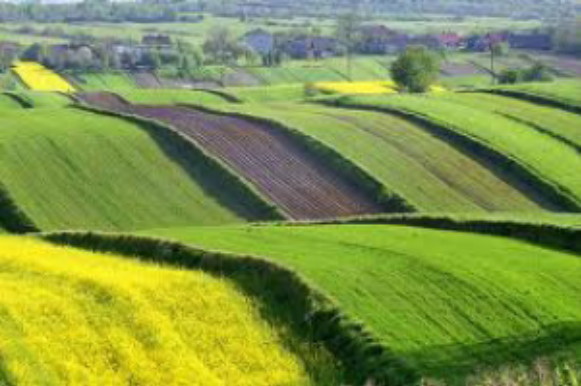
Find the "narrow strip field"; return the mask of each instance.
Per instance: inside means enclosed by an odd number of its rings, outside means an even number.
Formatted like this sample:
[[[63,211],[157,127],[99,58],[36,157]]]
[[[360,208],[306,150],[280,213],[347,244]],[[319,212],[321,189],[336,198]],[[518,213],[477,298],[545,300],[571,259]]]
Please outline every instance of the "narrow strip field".
[[[400,195],[420,211],[441,211],[464,212],[491,211],[540,211],[540,205],[482,164],[481,160],[474,159],[435,137],[422,128],[407,121],[390,115],[375,112],[355,111],[311,105],[275,104],[271,105],[245,104],[241,105],[220,105],[219,109],[272,119],[315,138],[343,155],[375,177],[389,190]]]
[[[394,352],[427,376],[452,380],[483,366],[495,366],[517,361],[529,362],[538,357],[555,357],[562,354],[578,358],[581,353],[581,261],[578,256],[534,246],[512,239],[465,233],[383,225],[330,225],[326,226],[280,226],[172,229],[148,231],[147,234],[182,241],[201,248],[262,256],[296,270],[308,280],[334,298],[345,311],[363,322]]]
[[[0,94],[0,111],[11,110],[18,110],[23,108],[23,106],[18,100],[11,96],[6,94]]]
[[[342,100],[342,104],[362,108],[397,109],[421,116],[447,129],[461,134],[469,138],[473,138],[498,152],[502,153],[507,159],[513,159],[533,174],[536,181],[549,183],[557,189],[561,195],[578,207],[581,207],[581,180],[577,172],[581,169],[581,158],[575,149],[559,140],[538,131],[527,125],[495,113],[434,97],[418,96],[391,96],[389,97],[355,97]]]
[[[212,114],[181,107],[133,105],[123,105],[114,97],[106,95],[83,95],[84,100],[102,107],[133,114],[159,121],[171,126],[188,137],[211,154],[217,157],[254,186],[260,192],[292,219],[304,219],[327,218],[351,215],[381,212],[381,207],[356,187],[351,185],[337,174],[318,160],[316,156],[305,150],[278,129],[243,119]]]
[[[67,96],[63,94],[51,92],[20,91],[12,93],[16,98],[20,100],[22,104],[32,108],[50,108],[65,107],[70,105],[73,103],[72,99]]]
[[[513,98],[485,93],[443,93],[438,95],[439,98],[472,107],[502,114],[521,122],[530,124],[542,131],[561,139],[580,150],[581,150],[581,115],[555,108],[542,106]]]
[[[246,218],[259,218],[252,207],[246,207],[240,197],[232,197],[214,173],[206,168],[203,162],[190,156],[170,142],[159,143],[140,127],[125,121],[73,109],[31,109],[21,112],[3,113],[0,117],[0,181],[16,203],[41,230],[64,229],[142,229],[161,226],[196,224],[218,224],[239,222]]]
[[[576,79],[574,80],[561,80],[553,82],[541,83],[526,83],[508,86],[501,86],[497,88],[500,90],[506,90],[514,93],[515,97],[519,95],[519,92],[525,99],[528,95],[537,96],[562,103],[567,104],[581,108],[581,81]]]
[[[242,293],[233,282],[211,276],[200,271],[187,271],[134,261],[109,254],[105,255],[52,245],[32,239],[0,236],[0,385],[126,385],[131,384],[154,385],[309,385],[313,384],[302,360],[289,350],[284,342],[291,338],[280,326],[274,327],[261,317],[260,304]],[[312,358],[323,357],[321,351],[312,349]],[[340,384],[341,380],[330,378],[328,384]]]
[[[117,93],[132,103],[141,104],[169,104],[190,103],[204,105],[202,104],[224,103],[229,101],[216,94],[211,92],[188,90],[173,90],[169,89],[149,90],[145,90],[136,89],[119,92]]]

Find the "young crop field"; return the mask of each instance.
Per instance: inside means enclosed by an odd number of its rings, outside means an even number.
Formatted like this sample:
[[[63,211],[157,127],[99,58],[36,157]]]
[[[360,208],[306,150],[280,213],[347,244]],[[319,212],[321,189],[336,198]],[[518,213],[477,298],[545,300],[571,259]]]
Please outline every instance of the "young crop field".
[[[292,219],[328,218],[349,215],[379,212],[381,208],[357,187],[350,184],[337,173],[326,166],[314,155],[304,150],[276,128],[242,119],[201,112],[186,108],[172,107],[135,106],[123,106],[121,110],[166,123],[188,137],[211,154],[218,158],[255,187],[261,194],[273,203]]]
[[[305,91],[305,86],[302,84],[291,84],[293,85],[270,86],[248,87],[236,87],[226,88],[224,91],[242,101],[248,103],[260,103],[279,102],[300,101],[306,98]]]
[[[45,385],[118,385],[139,384],[148,385],[177,384],[206,386],[217,385],[314,385],[301,358],[288,348],[287,341],[294,339],[280,326],[273,326],[261,317],[260,304],[240,291],[234,283],[199,271],[176,269],[135,261],[109,254],[105,255],[56,246],[29,238],[0,236],[0,264],[3,268],[0,278],[0,358],[0,384]],[[312,358],[325,358],[326,353],[319,349],[310,348]],[[328,384],[340,384],[341,380],[330,378]]]
[[[60,93],[48,92],[22,91],[13,92],[16,97],[20,98],[23,102],[31,107],[36,108],[59,108],[68,106],[72,105],[73,101],[70,97]]]
[[[58,74],[39,63],[33,62],[19,62],[14,64],[12,70],[28,88],[34,91],[45,91],[70,92],[74,92],[75,88],[68,81]]]
[[[184,103],[185,104],[196,104],[200,105],[207,104],[221,103],[228,102],[224,98],[217,94],[209,92],[193,90],[174,90],[170,89],[148,90],[136,89],[118,92],[116,93],[132,103],[141,104],[147,104],[168,105]]]
[[[577,356],[581,351],[579,340],[581,321],[581,261],[577,256],[535,246],[506,238],[455,232],[386,225],[340,225],[312,226],[277,226],[171,229],[146,231],[150,235],[179,240],[208,250],[225,251],[264,257],[298,271],[308,281],[332,297],[347,314],[360,320],[388,347],[398,356],[430,378],[443,379],[453,383],[471,372],[515,362],[529,363],[538,358]]]
[[[103,91],[126,90],[130,90],[137,87],[130,75],[123,73],[86,73],[84,74],[79,74],[69,75],[69,77],[82,91]]]
[[[236,105],[220,105],[221,109],[272,119],[312,137],[331,147],[375,177],[389,191],[396,192],[420,211],[445,211],[460,212],[487,211],[540,212],[539,205],[479,162],[432,135],[424,129],[402,119],[382,113],[349,110],[311,105],[288,104],[284,105],[275,104],[271,106],[254,104]]]
[[[553,82],[537,83],[525,83],[507,86],[500,86],[497,88],[516,92],[520,92],[525,96],[528,94],[553,99],[560,102],[576,106],[581,106],[581,80],[577,79],[569,79],[565,80],[558,80]]]
[[[230,197],[215,175],[201,163],[168,141],[159,143],[142,128],[126,121],[72,109],[34,109],[20,112],[4,113],[0,116],[0,145],[2,149],[0,156],[0,180],[17,204],[41,230],[64,229],[143,229],[152,227],[193,224],[218,224],[239,222],[246,218],[256,218],[253,208],[244,206],[237,197]]]
[[[18,110],[23,108],[23,105],[16,99],[14,97],[7,94],[0,93],[0,109],[1,111],[8,110],[8,111],[13,110]]]
[[[581,150],[581,115],[554,108],[542,106],[513,98],[485,93],[442,93],[439,98],[468,106],[498,113],[522,122],[531,124],[550,135],[557,137]]]
[[[478,108],[470,107],[464,104],[426,96],[397,95],[399,96],[379,97],[373,96],[350,97],[341,102],[351,106],[398,109],[410,112],[426,118],[453,131],[474,139],[516,161],[534,175],[535,180],[546,181],[554,186],[578,207],[581,203],[581,180],[576,172],[581,169],[581,158],[575,149],[559,140],[536,130],[530,126],[499,114]]]

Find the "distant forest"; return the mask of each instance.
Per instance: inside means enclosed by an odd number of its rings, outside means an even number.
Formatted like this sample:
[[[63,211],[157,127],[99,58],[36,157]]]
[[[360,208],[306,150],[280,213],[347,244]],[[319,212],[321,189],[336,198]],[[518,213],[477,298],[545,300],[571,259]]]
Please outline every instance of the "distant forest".
[[[0,22],[14,21],[65,22],[103,21],[112,22],[179,22],[199,20],[199,13],[204,12],[227,16],[244,18],[261,17],[283,18],[307,16],[312,17],[331,17],[350,12],[356,12],[364,17],[372,17],[384,14],[388,14],[403,18],[420,17],[424,14],[441,14],[462,16],[500,16],[521,19],[542,19],[548,21],[559,22],[564,19],[575,17],[578,5],[572,0],[377,0],[311,0],[307,1],[285,0],[143,0],[139,2],[112,2],[105,0],[87,0],[76,3],[43,5],[41,0],[29,0],[18,2],[4,2],[0,1]]]

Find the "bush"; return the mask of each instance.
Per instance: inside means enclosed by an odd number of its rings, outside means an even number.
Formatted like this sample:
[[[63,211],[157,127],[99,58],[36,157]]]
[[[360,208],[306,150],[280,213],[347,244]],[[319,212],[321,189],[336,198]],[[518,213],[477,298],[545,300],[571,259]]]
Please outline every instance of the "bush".
[[[397,83],[400,88],[410,92],[418,93],[427,91],[431,85],[435,83],[438,77],[440,70],[440,66],[438,58],[424,46],[410,46],[394,61],[390,68],[392,79]]]

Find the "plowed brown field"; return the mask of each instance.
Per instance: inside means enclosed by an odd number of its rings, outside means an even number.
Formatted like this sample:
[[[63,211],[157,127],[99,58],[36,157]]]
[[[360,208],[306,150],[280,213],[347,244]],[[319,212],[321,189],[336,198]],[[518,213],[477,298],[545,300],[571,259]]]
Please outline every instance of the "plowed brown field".
[[[85,102],[107,109],[134,114],[159,121],[172,126],[210,154],[218,158],[250,183],[262,194],[275,204],[291,219],[319,219],[381,212],[381,207],[357,187],[350,184],[336,172],[326,166],[317,157],[294,142],[284,133],[266,124],[252,122],[241,118],[203,112],[184,107],[133,105],[127,104],[115,95],[101,93],[79,95]]]

